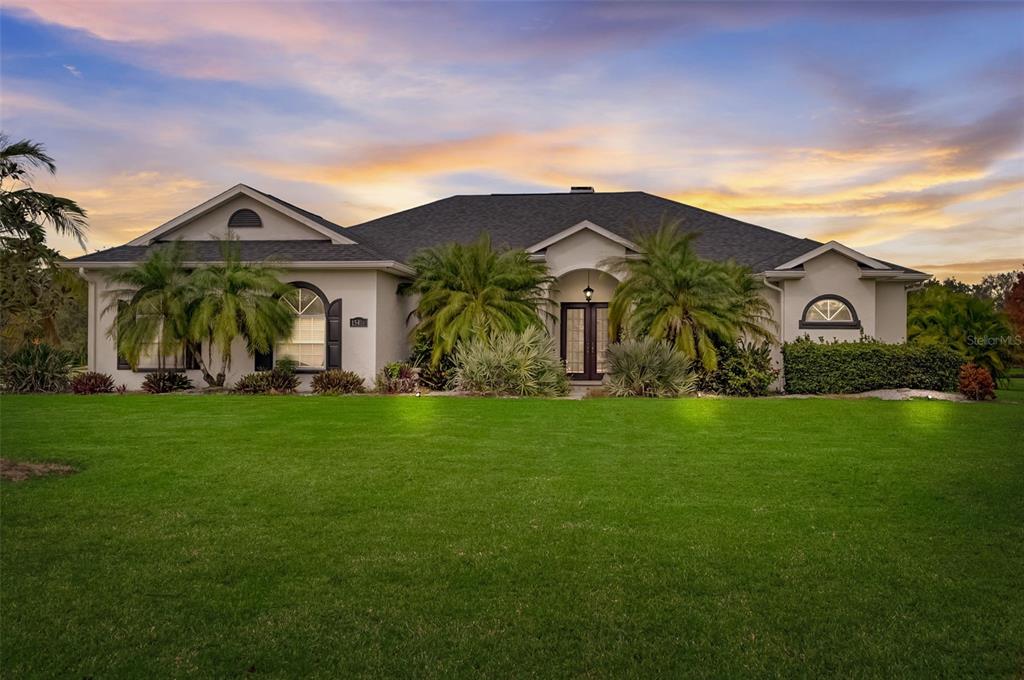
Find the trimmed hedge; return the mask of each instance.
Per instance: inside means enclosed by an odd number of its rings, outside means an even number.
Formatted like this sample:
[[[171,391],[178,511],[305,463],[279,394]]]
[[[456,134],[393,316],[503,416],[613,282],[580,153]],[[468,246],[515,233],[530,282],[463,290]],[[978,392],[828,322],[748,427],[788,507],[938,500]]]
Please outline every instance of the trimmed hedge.
[[[805,338],[783,345],[785,389],[787,393],[821,394],[844,393],[856,393],[880,389],[910,388],[956,392],[962,359],[959,354],[949,348],[928,344],[888,344],[870,340],[847,342],[818,343]]]

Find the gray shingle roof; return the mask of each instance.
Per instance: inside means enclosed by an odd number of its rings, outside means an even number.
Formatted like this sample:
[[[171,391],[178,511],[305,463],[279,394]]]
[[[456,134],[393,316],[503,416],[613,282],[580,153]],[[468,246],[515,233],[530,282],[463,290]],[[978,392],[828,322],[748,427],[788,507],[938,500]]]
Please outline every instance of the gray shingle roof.
[[[377,261],[390,259],[363,245],[333,244],[326,240],[253,240],[238,242],[242,259],[250,262],[273,260],[297,262],[326,261],[334,262]],[[145,259],[149,250],[160,247],[160,243],[149,246],[121,246],[89,254],[71,261],[77,263],[118,263],[139,261]],[[187,261],[212,262],[221,260],[220,242],[214,241],[186,241]]]
[[[248,185],[243,185],[260,194],[274,202],[290,209],[319,224],[339,233],[345,233],[345,228],[324,218],[317,214],[311,212],[277,197],[254,188]]]
[[[802,239],[642,192],[459,195],[383,217],[346,229],[345,235],[401,261],[406,261],[418,249],[453,241],[466,243],[473,240],[482,232],[487,231],[496,245],[525,249],[585,220],[605,228],[626,239],[656,229],[663,218],[678,219],[683,231],[700,233],[694,244],[701,257],[719,260],[733,259],[762,271],[821,245],[811,239]]]
[[[457,195],[346,228],[265,192],[253,189],[269,199],[357,242],[353,245],[331,243],[326,240],[240,241],[243,259],[254,261],[273,259],[298,262],[321,261],[347,262],[393,260],[405,263],[418,250],[451,242],[468,243],[487,231],[496,245],[517,248],[528,248],[586,220],[628,239],[657,228],[663,219],[678,220],[682,230],[699,234],[693,245],[701,257],[717,260],[732,259],[757,271],[770,270],[821,245],[818,241],[793,236],[642,192]],[[143,246],[121,246],[70,260],[83,263],[119,263],[143,260],[149,248]],[[191,260],[216,261],[220,259],[219,243],[212,241],[188,242],[192,249]],[[894,269],[911,272],[915,270],[892,265]]]

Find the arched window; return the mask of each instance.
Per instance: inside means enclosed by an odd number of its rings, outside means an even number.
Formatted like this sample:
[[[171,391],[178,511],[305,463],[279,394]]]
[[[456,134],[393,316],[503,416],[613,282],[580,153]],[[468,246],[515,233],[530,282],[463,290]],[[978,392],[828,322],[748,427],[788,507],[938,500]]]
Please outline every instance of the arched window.
[[[822,295],[811,300],[805,307],[799,324],[801,328],[860,328],[861,324],[854,308],[849,301],[839,295]]]
[[[260,216],[254,211],[250,209],[239,209],[232,214],[229,218],[228,225],[229,228],[257,228],[262,226],[262,222]]]
[[[274,353],[275,358],[289,358],[296,361],[299,369],[322,369],[326,368],[327,320],[324,299],[318,290],[298,284],[293,284],[296,289],[281,298],[280,303],[295,315],[296,319],[291,337],[277,344]]]

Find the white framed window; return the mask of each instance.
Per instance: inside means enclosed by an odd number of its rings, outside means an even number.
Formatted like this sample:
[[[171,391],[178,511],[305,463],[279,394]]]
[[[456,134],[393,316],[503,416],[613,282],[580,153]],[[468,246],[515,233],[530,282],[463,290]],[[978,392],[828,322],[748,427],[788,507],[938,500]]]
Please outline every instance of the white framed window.
[[[824,295],[811,300],[805,308],[800,323],[800,328],[860,328],[859,319],[852,305],[846,299],[836,295]]]
[[[275,345],[275,358],[288,358],[297,362],[299,369],[324,369],[326,364],[326,312],[323,300],[314,290],[299,287],[282,297],[280,302],[294,314],[296,318],[291,336]]]

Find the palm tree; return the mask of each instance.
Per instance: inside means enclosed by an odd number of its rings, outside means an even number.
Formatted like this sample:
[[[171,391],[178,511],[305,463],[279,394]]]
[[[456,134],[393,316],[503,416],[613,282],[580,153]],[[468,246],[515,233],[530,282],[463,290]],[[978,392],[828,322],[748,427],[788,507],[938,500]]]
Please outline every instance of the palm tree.
[[[57,168],[54,159],[46,153],[43,145],[27,140],[13,142],[4,134],[0,133],[0,236],[6,245],[10,239],[27,241],[37,246],[39,254],[47,261],[52,262],[56,256],[55,252],[45,247],[46,226],[50,226],[59,234],[73,237],[84,247],[86,226],[86,212],[72,200],[35,190],[28,185],[35,170],[43,169],[54,175]]]
[[[271,266],[248,264],[241,261],[238,243],[228,240],[221,244],[223,263],[206,266],[195,271],[191,278],[192,303],[189,310],[189,338],[196,343],[206,341],[211,357],[214,344],[219,348],[221,361],[217,376],[212,376],[201,356],[197,356],[205,380],[211,386],[223,386],[226,374],[231,368],[231,345],[238,336],[244,339],[249,353],[268,352],[277,341],[288,336],[294,327],[295,317],[280,301],[280,297],[290,292],[292,287],[282,283],[278,278],[279,271]]]
[[[667,340],[688,358],[700,362],[706,371],[717,369],[716,343],[734,343],[745,335],[770,338],[771,308],[759,293],[759,285],[747,269],[733,263],[720,263],[701,259],[692,246],[696,235],[680,232],[677,222],[664,221],[655,232],[638,236],[636,241],[643,255],[611,258],[602,263],[621,278],[609,306],[610,333],[614,335],[625,330],[635,337],[650,337]]]
[[[969,294],[956,292],[944,286],[934,285],[911,295],[908,301],[908,342],[931,343],[946,346],[958,352],[965,360],[985,367],[995,380],[1005,380],[1007,369],[1013,359],[1012,330],[1008,315],[996,308],[992,300],[979,298]]]
[[[34,171],[41,169],[53,174],[57,171],[54,159],[47,154],[42,145],[27,140],[11,143],[6,135],[0,132],[0,349],[5,352],[12,351],[27,342],[43,338],[53,345],[69,344],[84,355],[84,335],[78,330],[84,322],[86,284],[73,270],[62,269],[56,264],[62,257],[45,243],[48,226],[60,234],[72,236],[83,244],[86,226],[85,211],[72,200],[36,191],[30,185]]]
[[[113,272],[107,276],[112,282],[123,284],[123,288],[107,291],[110,302],[106,310],[115,312],[115,319],[107,334],[115,340],[118,351],[133,367],[137,367],[141,357],[153,344],[157,344],[157,368],[162,372],[166,367],[166,355],[174,351],[178,356],[187,349],[188,335],[187,310],[192,296],[190,278],[183,266],[185,250],[180,240],[156,248],[146,260],[130,268]]]
[[[432,343],[431,364],[436,366],[444,355],[449,354],[460,340],[467,340],[479,333],[491,335],[497,332],[520,332],[531,326],[543,327],[539,313],[547,311],[546,290],[555,280],[548,275],[545,263],[531,261],[525,250],[493,250],[489,236],[485,233],[469,245],[453,243],[425,250],[415,255],[410,262],[416,271],[415,279],[404,291],[420,295],[415,313],[420,322],[412,334],[422,333]]]

